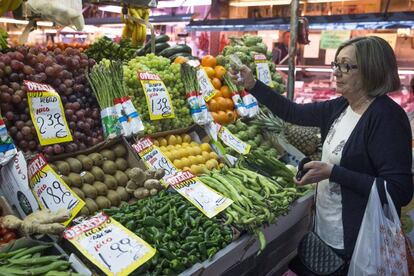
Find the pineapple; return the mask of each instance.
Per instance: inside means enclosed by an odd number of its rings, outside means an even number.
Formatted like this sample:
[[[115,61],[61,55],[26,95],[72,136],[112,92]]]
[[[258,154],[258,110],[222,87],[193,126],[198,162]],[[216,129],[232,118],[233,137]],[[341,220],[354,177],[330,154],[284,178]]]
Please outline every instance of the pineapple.
[[[320,138],[319,129],[315,127],[305,127],[289,124],[285,122],[279,118],[273,115],[270,111],[265,112],[261,111],[253,122],[264,130],[266,130],[274,135],[285,138],[287,142],[288,142],[295,147],[304,154],[308,156],[317,153],[320,142]]]

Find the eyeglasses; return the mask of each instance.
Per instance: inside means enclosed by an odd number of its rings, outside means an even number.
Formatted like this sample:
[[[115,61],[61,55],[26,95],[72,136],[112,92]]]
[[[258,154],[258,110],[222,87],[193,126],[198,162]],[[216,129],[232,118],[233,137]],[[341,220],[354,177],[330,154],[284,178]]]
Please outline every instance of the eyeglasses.
[[[334,71],[337,70],[338,70],[343,73],[347,73],[352,69],[356,69],[359,67],[356,65],[352,65],[345,63],[341,63],[331,62],[331,67]]]

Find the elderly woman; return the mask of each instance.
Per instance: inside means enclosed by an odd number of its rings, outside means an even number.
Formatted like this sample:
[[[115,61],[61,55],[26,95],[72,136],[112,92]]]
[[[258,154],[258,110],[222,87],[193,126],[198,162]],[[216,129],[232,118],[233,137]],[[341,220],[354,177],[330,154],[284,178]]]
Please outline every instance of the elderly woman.
[[[398,211],[411,200],[413,193],[411,170],[411,133],[409,121],[403,109],[385,94],[400,88],[396,59],[392,49],[386,41],[378,37],[359,37],[350,40],[341,45],[337,51],[332,66],[336,80],[337,91],[341,96],[333,100],[302,105],[296,104],[277,94],[261,82],[255,80],[250,70],[244,65],[240,72],[242,77],[241,84],[262,103],[278,116],[290,123],[305,126],[320,127],[323,144],[322,162],[314,161],[306,164],[304,168],[309,170],[297,185],[303,185],[319,182],[317,193],[315,231],[323,241],[346,260],[351,259],[372,185],[376,181],[382,201],[385,202],[384,181]],[[238,76],[232,76],[235,80]]]

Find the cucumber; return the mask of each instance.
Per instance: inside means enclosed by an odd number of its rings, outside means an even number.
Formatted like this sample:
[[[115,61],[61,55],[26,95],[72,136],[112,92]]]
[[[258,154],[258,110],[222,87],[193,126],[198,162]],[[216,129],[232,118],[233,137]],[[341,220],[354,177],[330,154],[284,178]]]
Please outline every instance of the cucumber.
[[[135,56],[144,56],[146,52],[146,49],[143,47],[139,49],[135,52]]]
[[[176,46],[168,48],[160,52],[159,55],[163,56],[168,58],[175,54],[180,53],[186,53],[190,54],[192,53],[192,49],[189,46],[185,45],[176,45]]]
[[[155,38],[155,43],[158,44],[156,43],[161,43],[169,41],[170,39],[168,35],[162,34],[164,35],[160,35],[156,37]]]
[[[155,44],[155,54],[157,54],[164,50],[165,49],[170,48],[170,45],[168,43],[164,42],[160,43]],[[150,48],[149,51],[150,53]]]

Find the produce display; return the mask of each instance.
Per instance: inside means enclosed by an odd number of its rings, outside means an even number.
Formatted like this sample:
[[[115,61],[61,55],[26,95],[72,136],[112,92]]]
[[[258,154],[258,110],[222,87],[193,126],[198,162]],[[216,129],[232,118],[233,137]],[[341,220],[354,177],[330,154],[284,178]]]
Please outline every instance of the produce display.
[[[84,200],[86,204],[79,213],[86,216],[104,208],[108,208],[112,206],[119,206],[122,202],[126,202],[131,198],[125,187],[130,179],[132,168],[126,159],[127,150],[123,144],[117,144],[108,149],[104,149],[98,152],[94,152],[87,155],[81,154],[74,157],[70,157],[63,160],[53,162],[51,165],[55,171],[61,174],[62,178],[78,196]]]
[[[128,94],[133,97],[133,102],[137,110],[140,115],[145,127],[145,132],[148,134],[175,129],[188,127],[192,124],[192,120],[188,106],[185,97],[184,85],[181,79],[180,64],[171,64],[169,59],[157,56],[153,54],[149,54],[142,57],[137,57],[129,61],[127,65],[124,68],[124,75],[127,87]],[[174,109],[175,117],[174,119],[166,119],[154,121],[150,121],[149,116],[149,112],[142,86],[137,77],[137,72],[149,72],[158,74],[165,85],[172,101],[172,105]]]
[[[233,232],[230,226],[223,226],[217,218],[209,219],[179,194],[162,191],[156,196],[146,199],[137,201],[134,205],[122,205],[121,207],[104,210],[104,212],[123,224],[127,228],[135,233],[157,249],[156,256],[130,275],[176,275],[198,262],[211,258],[221,249],[230,243],[233,239]]]
[[[8,36],[7,32],[6,32],[2,29],[0,27],[0,50],[8,48],[8,45],[7,40]]]
[[[256,72],[256,66],[254,60],[254,56],[257,54],[262,54],[268,56],[268,63],[271,74],[274,89],[280,93],[285,92],[285,86],[282,77],[277,73],[275,69],[275,64],[271,60],[271,53],[268,53],[268,50],[266,44],[264,44],[261,37],[249,35],[245,35],[241,38],[236,38],[234,37],[230,39],[230,45],[226,46],[223,51],[222,55],[217,56],[217,64],[221,65],[230,70],[230,61],[229,56],[233,54],[239,57],[242,63],[246,65],[254,72]]]
[[[234,103],[232,99],[232,94],[228,86],[224,82],[224,77],[226,73],[226,69],[222,66],[217,64],[216,58],[210,55],[202,57],[201,62],[202,68],[205,70],[212,84],[216,90],[214,98],[207,102],[207,106],[215,122],[224,125],[233,122],[237,119],[238,115],[235,109]]]
[[[24,152],[43,152],[48,156],[85,149],[103,140],[103,135],[98,105],[85,77],[85,72],[96,63],[77,49],[67,48],[63,51],[57,47],[54,51],[49,51],[43,48],[18,47],[16,50],[8,52],[0,56],[0,73],[1,79],[0,92],[0,109],[5,120],[6,126],[16,145]],[[42,147],[39,143],[35,128],[32,122],[26,94],[27,88],[23,83],[23,79],[52,85],[59,94],[65,109],[65,116],[72,134],[73,142]]]
[[[234,84],[227,73],[232,63],[240,67],[242,63],[256,71],[255,54],[268,55],[267,48],[260,37],[248,35],[233,39],[218,57],[206,55],[200,58],[200,68],[194,60],[193,51],[188,45],[173,45],[168,35],[153,36],[154,50],[150,40],[145,44],[149,9],[123,6],[121,16],[125,25],[120,43],[116,43],[104,36],[92,44],[48,44],[47,48],[22,46],[5,50],[7,46],[6,36],[0,35],[0,107],[7,129],[17,148],[25,153],[24,157],[28,163],[35,153],[42,152],[46,158],[32,161],[29,174],[36,170],[41,178],[50,176],[41,174],[45,159],[71,190],[86,203],[77,215],[69,213],[66,198],[70,194],[59,186],[46,180],[26,188],[35,198],[58,210],[38,210],[23,218],[11,214],[0,217],[0,246],[16,239],[17,235],[37,237],[46,234],[58,236],[57,243],[64,245],[67,241],[73,245],[61,249],[69,254],[89,253],[78,260],[94,272],[102,263],[115,275],[121,271],[131,271],[140,265],[131,275],[178,275],[198,263],[209,264],[219,251],[241,235],[256,234],[260,243],[260,254],[267,244],[262,227],[274,227],[279,218],[287,214],[294,201],[309,191],[309,187],[296,187],[294,181],[295,169],[279,160],[278,139],[285,140],[312,158],[318,158],[320,143],[319,131],[314,128],[306,128],[287,124],[263,107],[259,107],[253,96]],[[50,85],[57,91],[62,101],[64,113],[74,141],[41,146],[32,119],[28,102],[26,80]],[[0,275],[77,275],[63,256],[49,255],[48,246],[41,245],[0,253]],[[152,258],[154,250],[149,248],[143,264],[138,254],[146,255],[145,250],[130,251],[133,235],[124,228],[131,231],[157,250]],[[177,170],[192,172],[178,174],[166,181],[165,175],[173,173],[158,151],[151,151],[149,139],[138,140],[147,135]],[[214,95],[207,102],[201,92],[204,88],[198,69],[204,70],[215,90]],[[213,121],[225,126],[238,140],[226,132],[218,137],[226,146],[207,140],[214,138]],[[284,92],[284,85],[273,64],[269,62],[274,88],[279,92]],[[8,168],[16,174],[3,179],[13,182],[26,166],[18,159]],[[117,227],[117,223],[105,216],[105,220],[91,216],[101,211],[126,227]],[[239,139],[250,145],[250,151],[240,155]],[[170,99],[173,112],[164,110]],[[160,77],[169,95],[165,96],[163,87],[156,75]],[[85,227],[92,231],[86,233],[79,229]],[[83,242],[74,246],[73,238]],[[134,144],[134,151],[130,151],[130,144]],[[160,169],[146,169],[144,165]],[[141,161],[137,151],[143,156]],[[99,227],[103,232],[95,232]]]
[[[204,173],[208,173],[212,170],[224,165],[218,160],[218,155],[213,151],[208,143],[204,143],[200,144],[192,140],[191,136],[187,134],[183,134],[181,135],[169,135],[165,137],[160,137],[154,140],[154,144],[160,147],[160,149],[165,156],[172,162],[176,168],[189,171],[195,175],[199,175]]]
[[[0,253],[0,270],[3,275],[44,275],[53,276],[62,275],[75,276],[82,275],[72,271],[70,262],[66,260],[63,255],[54,255],[46,254],[46,250],[52,246],[50,245],[38,245],[33,247],[21,248],[13,251]]]

